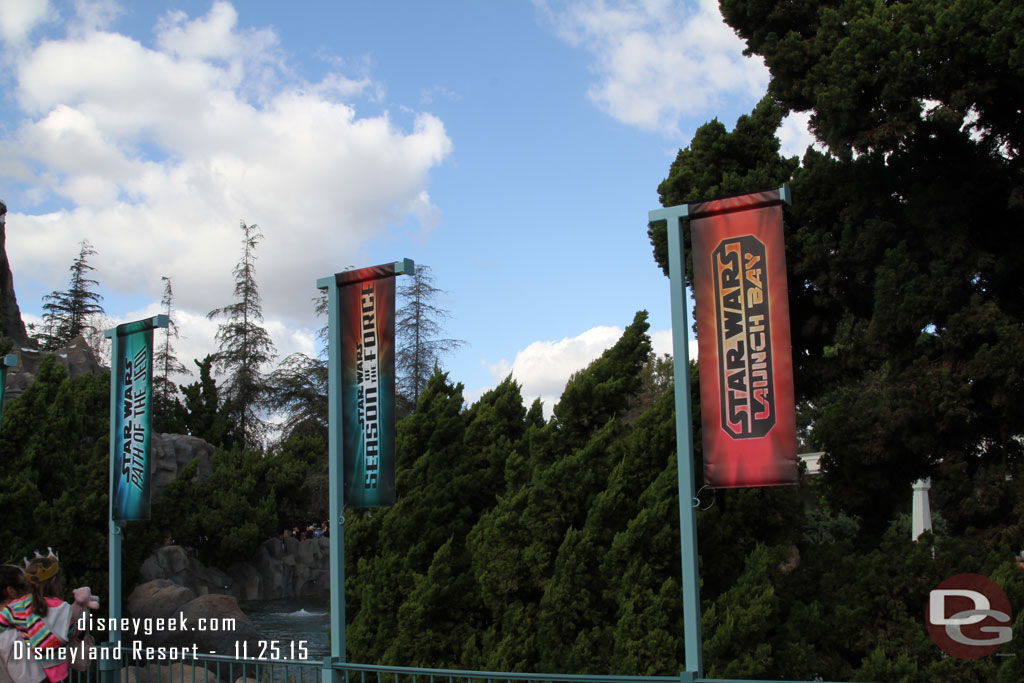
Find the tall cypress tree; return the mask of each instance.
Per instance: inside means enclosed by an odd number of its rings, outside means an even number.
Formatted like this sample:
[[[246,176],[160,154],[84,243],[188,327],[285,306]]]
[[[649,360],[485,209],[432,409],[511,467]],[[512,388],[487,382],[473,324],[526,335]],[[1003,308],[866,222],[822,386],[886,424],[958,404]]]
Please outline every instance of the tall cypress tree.
[[[242,258],[234,268],[236,302],[208,313],[208,319],[223,317],[228,321],[219,325],[216,339],[220,350],[213,357],[215,369],[227,377],[221,392],[223,399],[231,401],[238,434],[244,446],[259,449],[267,432],[267,424],[260,416],[260,409],[265,406],[268,394],[268,382],[261,369],[276,356],[275,347],[266,329],[259,324],[263,321],[261,301],[255,276],[255,248],[263,237],[257,225],[246,225],[243,220],[239,225],[244,233]]]
[[[100,283],[89,277],[89,272],[95,270],[88,262],[88,258],[97,253],[86,239],[80,243],[80,251],[69,269],[71,273],[68,290],[62,291],[54,291],[44,297],[43,312],[44,331],[36,337],[41,341],[44,349],[50,350],[66,346],[71,340],[89,329],[88,319],[94,315],[103,313],[105,309],[98,303],[103,297],[93,290]]]

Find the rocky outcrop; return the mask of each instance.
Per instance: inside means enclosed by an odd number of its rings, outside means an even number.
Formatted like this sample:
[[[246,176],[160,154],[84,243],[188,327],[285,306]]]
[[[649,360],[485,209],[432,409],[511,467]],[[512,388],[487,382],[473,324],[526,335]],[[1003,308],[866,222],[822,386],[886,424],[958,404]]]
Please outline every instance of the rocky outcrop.
[[[180,683],[184,681],[188,683],[217,683],[218,679],[213,669],[202,665],[193,665],[180,662],[175,662],[168,666],[156,665],[144,667],[129,666],[121,670],[121,683]]]
[[[205,566],[182,546],[174,545],[159,548],[143,564],[141,571],[144,582],[162,579],[189,590],[197,595],[214,594],[230,595],[240,600],[259,600],[301,597],[324,597],[330,594],[329,558],[329,539],[321,538],[302,541],[289,537],[269,539],[261,544],[253,561],[236,561],[226,570]]]
[[[154,433],[151,443],[152,447],[151,454],[153,461],[151,473],[151,490],[154,501],[166,486],[175,480],[183,469],[193,460],[198,460],[197,478],[201,481],[211,474],[210,458],[215,450],[214,446],[199,438],[187,435]]]
[[[234,581],[228,574],[217,568],[207,567],[182,546],[178,545],[160,547],[150,557],[145,560],[141,568],[141,573],[143,581],[164,580],[187,589],[195,595],[221,594],[243,599],[251,599],[238,593],[233,587]]]
[[[4,337],[13,341],[16,348],[35,348],[36,343],[28,337],[26,328],[22,319],[16,297],[13,281],[13,275],[6,252],[6,218],[7,208],[4,203],[0,201],[0,331]]]
[[[165,579],[140,584],[128,597],[127,608],[132,617],[151,620],[162,619],[177,620],[178,628],[152,629],[152,633],[124,634],[124,638],[138,640],[143,648],[188,648],[195,644],[199,652],[234,655],[236,643],[248,642],[250,647],[258,647],[259,633],[245,614],[241,611],[235,598],[227,595],[197,595]]]
[[[133,615],[138,616],[146,615],[155,618],[164,618],[173,615],[178,608],[196,598],[196,594],[188,588],[169,581],[160,579],[147,582],[137,587],[130,595],[128,601],[128,609]]]
[[[262,599],[329,596],[330,591],[330,542],[328,538],[317,538],[300,541],[292,537],[270,539],[262,543],[258,551],[254,564],[262,580]]]
[[[77,336],[66,347],[50,351],[41,351],[36,348],[27,346],[14,348],[12,352],[19,359],[14,367],[8,368],[5,393],[5,400],[9,401],[18,396],[35,380],[42,362],[46,355],[53,354],[58,364],[65,368],[71,378],[86,374],[92,375],[109,374],[109,369],[101,366],[91,348],[82,336]]]

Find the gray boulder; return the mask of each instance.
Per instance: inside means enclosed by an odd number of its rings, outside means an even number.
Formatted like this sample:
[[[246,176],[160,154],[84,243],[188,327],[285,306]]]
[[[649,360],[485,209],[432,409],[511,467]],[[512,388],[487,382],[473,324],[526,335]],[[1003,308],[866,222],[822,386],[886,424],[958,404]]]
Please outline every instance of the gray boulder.
[[[158,548],[143,564],[141,572],[144,581],[162,579],[191,590],[195,595],[218,594],[229,595],[241,600],[263,600],[300,597],[327,597],[330,592],[329,553],[330,547],[328,538],[317,538],[300,541],[290,538],[269,538],[261,544],[251,561],[236,561],[225,571],[218,568],[205,566],[186,549],[175,545]]]
[[[143,580],[148,581],[163,579],[175,584],[189,589],[196,595],[219,594],[230,595],[236,598],[241,597],[234,579],[222,570],[212,567],[207,567],[180,545],[169,545],[157,549],[142,565],[141,572]]]
[[[121,670],[121,683],[181,683],[185,681],[189,683],[217,683],[218,679],[214,671],[205,666],[188,664],[180,662],[174,662],[169,665],[152,665],[145,667],[128,666]]]
[[[33,347],[15,347],[12,353],[18,358],[17,365],[8,369],[4,397],[8,401],[19,396],[35,380],[42,362],[47,355],[53,354],[56,358],[56,363],[65,368],[71,378],[86,374],[94,376],[109,372],[109,368],[101,367],[94,352],[82,336],[77,336],[66,347],[50,351],[41,351]]]
[[[164,579],[157,579],[143,584],[134,589],[128,598],[127,609],[132,615],[142,618],[164,618],[175,614],[180,607],[196,598],[195,593],[185,587]]]
[[[147,619],[165,618],[169,620],[166,628],[152,629],[152,633],[122,633],[123,643],[131,648],[131,641],[137,641],[140,648],[190,648],[194,645],[199,653],[233,655],[243,642],[247,644],[249,652],[258,652],[259,633],[245,614],[241,611],[235,598],[227,595],[201,595],[197,597],[171,582],[158,580],[140,585],[129,596],[128,609],[132,617]]]
[[[184,468],[193,460],[198,460],[196,477],[201,482],[211,475],[210,459],[216,448],[201,438],[186,435],[154,433],[151,441],[152,449],[151,491],[153,499],[157,499],[166,486],[175,480]]]

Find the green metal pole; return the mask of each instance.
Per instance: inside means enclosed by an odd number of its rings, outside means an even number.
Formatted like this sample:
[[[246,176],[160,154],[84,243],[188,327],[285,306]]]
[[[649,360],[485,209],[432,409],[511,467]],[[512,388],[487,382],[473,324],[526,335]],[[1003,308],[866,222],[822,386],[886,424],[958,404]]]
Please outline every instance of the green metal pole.
[[[327,290],[328,300],[328,364],[329,479],[330,533],[330,567],[331,655],[323,660],[323,673],[326,683],[338,683],[346,673],[335,668],[333,664],[346,662],[345,565],[344,526],[344,476],[341,335],[340,288],[337,275],[317,279],[317,288]],[[415,273],[415,264],[409,258],[393,263],[395,275]]]
[[[3,398],[6,388],[6,377],[8,368],[16,366],[17,362],[17,356],[13,354],[8,354],[3,357],[2,363],[0,363],[0,422],[2,422],[2,412]]]
[[[142,330],[169,327],[169,317],[163,313],[153,317],[124,324],[117,327],[105,330],[104,335],[111,340],[110,411],[110,454],[108,500],[109,540],[108,567],[108,582],[109,590],[108,601],[109,617],[115,625],[119,625],[122,614],[122,546],[124,522],[114,521],[115,490],[117,449],[116,419],[118,408],[117,381],[117,361],[120,350],[120,334],[130,334]],[[117,678],[116,673],[120,666],[120,657],[113,661],[105,660],[100,663],[101,676],[105,683],[110,683]],[[101,652],[112,653],[121,646],[121,630],[116,628],[109,630],[109,637]]]
[[[341,672],[334,669],[331,662],[346,662],[346,638],[344,538],[344,464],[342,458],[342,447],[341,356],[339,290],[334,275],[317,280],[318,288],[327,290],[328,302],[328,337],[329,469],[330,593],[331,637],[331,658],[325,658],[323,673],[329,683],[334,683],[340,679]]]
[[[703,677],[700,599],[696,516],[694,503],[695,497],[693,438],[691,426],[690,377],[688,351],[689,338],[686,311],[685,264],[682,230],[682,220],[688,216],[688,206],[681,205],[648,212],[650,223],[665,221],[667,225],[673,340],[675,411],[677,443],[677,466],[684,621],[685,673],[691,679]]]
[[[114,519],[114,502],[116,446],[117,379],[115,375],[119,350],[119,338],[115,327],[105,333],[111,340],[110,411],[110,443],[108,503],[109,544],[108,555],[108,617],[119,626],[121,614],[121,597],[122,537],[121,528]],[[121,645],[121,631],[117,628],[109,629],[108,640],[103,645],[100,652],[108,654],[100,664],[102,683],[111,683],[117,678],[118,660],[112,660],[108,657]]]

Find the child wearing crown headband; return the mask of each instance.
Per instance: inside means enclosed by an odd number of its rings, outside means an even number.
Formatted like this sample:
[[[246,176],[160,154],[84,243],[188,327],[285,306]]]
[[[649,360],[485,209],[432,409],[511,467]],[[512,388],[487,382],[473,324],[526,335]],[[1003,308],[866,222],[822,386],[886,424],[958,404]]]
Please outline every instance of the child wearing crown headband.
[[[31,588],[32,611],[41,619],[50,633],[58,639],[57,647],[72,640],[75,644],[81,637],[77,630],[78,618],[90,608],[95,610],[99,605],[98,599],[92,595],[88,587],[77,588],[74,592],[75,602],[71,604],[64,602],[60,597],[62,592],[59,557],[49,548],[49,554],[44,557],[37,551],[31,562],[26,559],[25,575]],[[68,677],[68,663],[66,658],[52,660],[40,660],[49,682],[56,683]],[[25,630],[21,632],[23,637],[32,642]],[[54,647],[45,644],[40,647]]]
[[[62,644],[34,611],[30,585],[22,569],[12,565],[0,565],[0,626],[5,627],[0,630],[0,682],[5,683],[40,683],[49,681],[44,671],[37,661],[24,656],[15,656],[17,650],[14,641],[23,639],[24,632],[30,635],[24,638],[28,647],[57,647]]]

